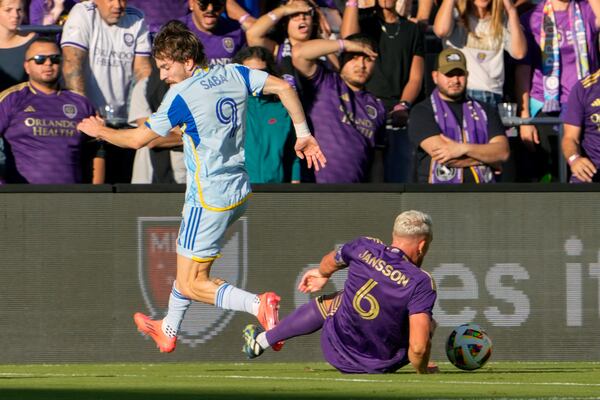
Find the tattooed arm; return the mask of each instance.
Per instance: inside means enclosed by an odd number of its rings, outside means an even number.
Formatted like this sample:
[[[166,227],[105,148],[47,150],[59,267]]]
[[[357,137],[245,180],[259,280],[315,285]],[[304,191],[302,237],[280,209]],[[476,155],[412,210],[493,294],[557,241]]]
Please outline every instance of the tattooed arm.
[[[74,91],[85,96],[85,81],[84,68],[88,52],[78,48],[70,46],[65,46],[63,49],[63,58],[62,73],[67,89]]]

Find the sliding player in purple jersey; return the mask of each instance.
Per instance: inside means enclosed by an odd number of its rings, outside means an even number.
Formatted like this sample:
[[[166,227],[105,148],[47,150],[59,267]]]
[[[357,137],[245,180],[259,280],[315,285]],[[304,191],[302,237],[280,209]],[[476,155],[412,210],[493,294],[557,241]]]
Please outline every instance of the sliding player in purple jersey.
[[[387,245],[375,238],[361,237],[345,244],[340,248],[324,256],[319,267],[305,273],[298,288],[302,292],[311,293],[321,290],[335,271],[348,267],[348,277],[342,292],[321,296],[298,308],[271,330],[264,332],[254,325],[248,325],[244,331],[245,344],[242,349],[249,358],[255,358],[273,343],[322,330],[321,345],[325,359],[338,370],[345,373],[384,373],[393,372],[411,362],[417,373],[436,372],[438,367],[429,364],[431,341],[435,323],[432,318],[432,311],[436,298],[435,284],[431,276],[420,268],[432,240],[432,223],[429,215],[413,210],[401,213],[395,220],[391,245]]]

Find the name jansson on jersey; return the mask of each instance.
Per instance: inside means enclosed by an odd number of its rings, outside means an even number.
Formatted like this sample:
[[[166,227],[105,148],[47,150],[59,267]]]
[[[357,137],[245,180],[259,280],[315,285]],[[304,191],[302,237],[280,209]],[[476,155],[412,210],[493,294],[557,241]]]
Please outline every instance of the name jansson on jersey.
[[[407,276],[400,271],[396,269],[391,265],[388,264],[383,260],[374,256],[372,253],[367,250],[357,256],[368,265],[380,272],[385,276],[390,278],[391,280],[404,287],[407,285],[410,280]]]

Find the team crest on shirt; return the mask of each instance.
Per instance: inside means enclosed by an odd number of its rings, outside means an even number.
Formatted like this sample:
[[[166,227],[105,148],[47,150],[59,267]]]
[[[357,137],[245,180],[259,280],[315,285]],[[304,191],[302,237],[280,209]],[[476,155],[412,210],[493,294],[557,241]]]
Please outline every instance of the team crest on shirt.
[[[134,38],[133,34],[129,33],[125,33],[124,36],[124,42],[127,46],[131,47],[134,43]]]
[[[182,217],[138,217],[138,279],[146,310],[140,310],[155,319],[163,318],[167,311],[169,298],[176,275],[176,252],[177,238]],[[234,312],[194,301],[186,313],[178,335],[179,341],[193,347],[207,342],[224,330],[233,318]],[[244,289],[247,281],[247,224],[247,217],[242,217],[228,229],[223,240],[222,256],[216,260],[213,268],[217,268],[220,277],[235,286]]]
[[[230,53],[233,53],[235,45],[233,39],[229,37],[226,37],[222,39],[222,43],[225,50]]]
[[[434,172],[436,179],[441,182],[445,182],[450,181],[456,177],[458,170],[455,168],[450,168],[442,164],[437,164],[436,168]]]
[[[71,119],[73,119],[77,114],[77,107],[73,104],[64,104],[63,107],[63,112],[65,116]]]
[[[378,115],[377,109],[374,106],[370,105],[366,105],[366,112],[370,119],[376,119]]]

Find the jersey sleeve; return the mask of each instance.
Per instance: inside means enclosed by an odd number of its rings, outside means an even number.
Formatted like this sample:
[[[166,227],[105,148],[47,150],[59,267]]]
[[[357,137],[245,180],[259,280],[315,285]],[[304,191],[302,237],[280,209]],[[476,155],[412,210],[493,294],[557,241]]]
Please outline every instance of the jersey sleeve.
[[[148,28],[147,24],[144,18],[139,21],[140,27],[136,40],[135,49],[135,56],[142,56],[147,57],[151,56],[151,46]]]
[[[189,115],[189,109],[183,98],[172,88],[170,88],[163,100],[157,111],[150,116],[145,123],[147,127],[162,137],[166,136],[173,127],[180,126],[184,123],[184,117],[187,111]]]
[[[235,64],[233,66],[235,73],[239,75],[243,81],[248,91],[248,94],[254,96],[261,96],[267,79],[269,74],[263,71],[248,68],[244,66]]]
[[[584,117],[585,110],[584,91],[583,86],[581,82],[577,82],[569,94],[566,110],[562,115],[562,121],[563,123],[575,126],[582,127],[584,124],[585,115]]]
[[[7,128],[8,128],[10,120],[12,105],[12,99],[13,95],[4,92],[0,94],[0,137],[3,137]]]
[[[72,46],[87,51],[89,50],[89,44],[91,36],[91,21],[92,11],[88,10],[86,5],[79,3],[72,8],[69,14],[63,29],[61,40],[61,47]]]
[[[420,313],[426,313],[432,316],[432,312],[437,296],[435,283],[432,277],[428,274],[424,273],[426,276],[418,281],[415,289],[409,301],[408,306],[409,315]]]

